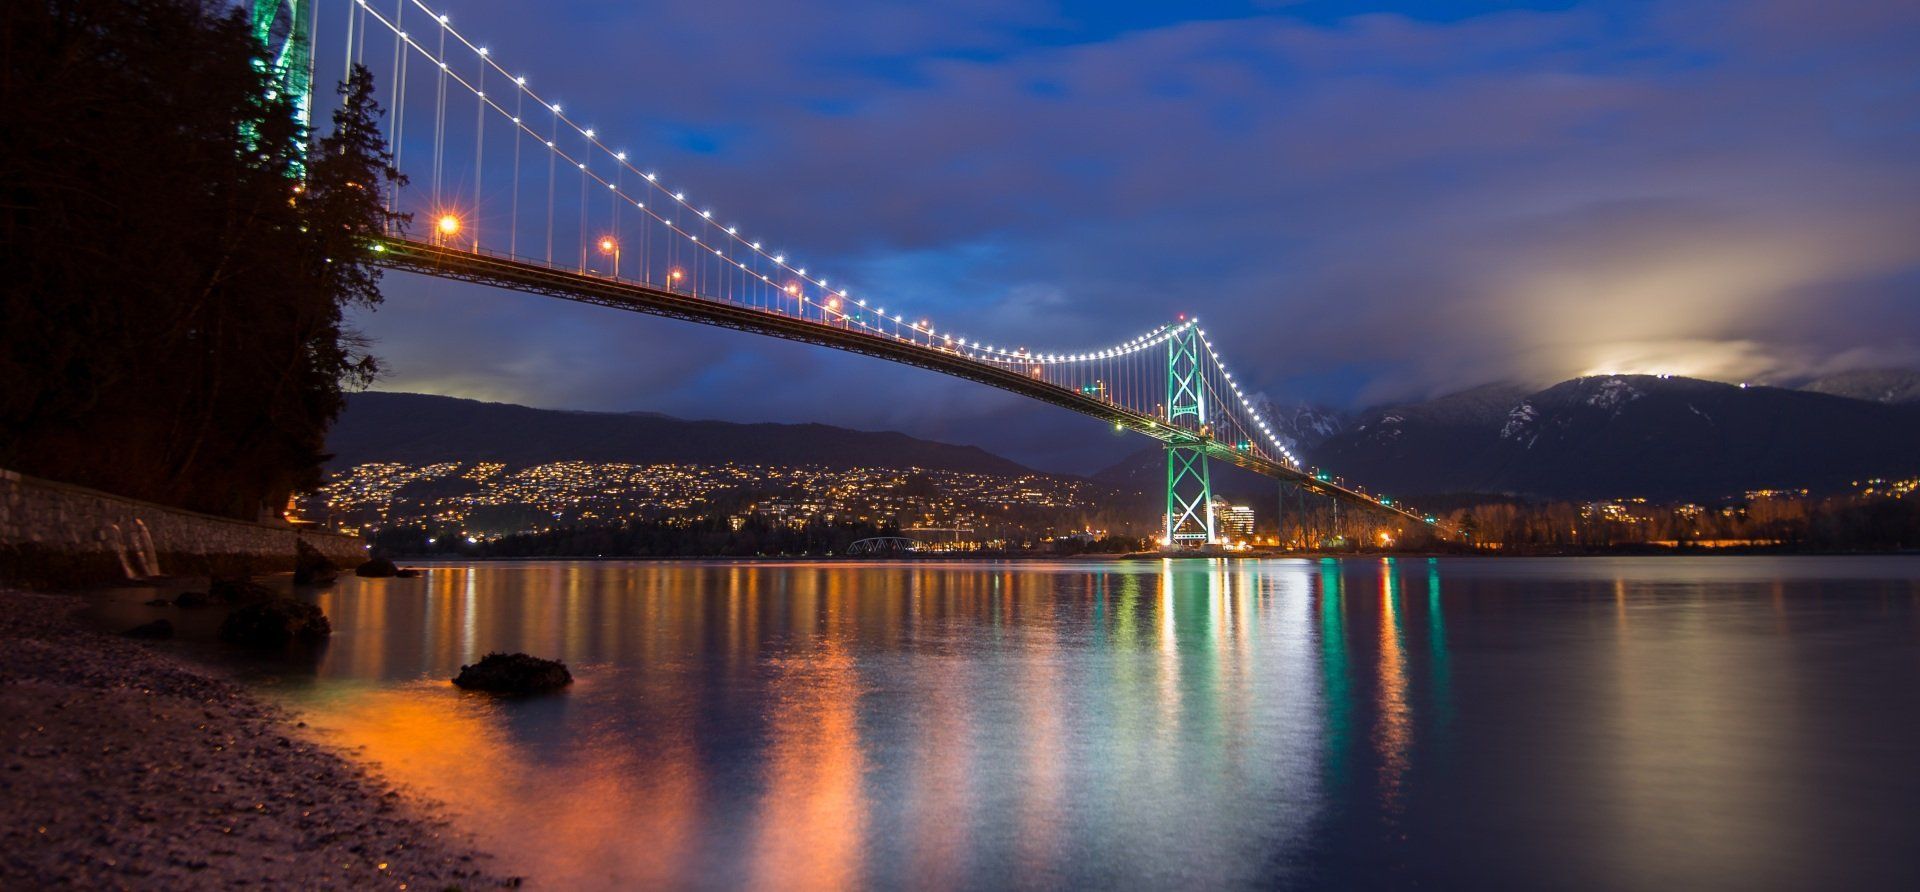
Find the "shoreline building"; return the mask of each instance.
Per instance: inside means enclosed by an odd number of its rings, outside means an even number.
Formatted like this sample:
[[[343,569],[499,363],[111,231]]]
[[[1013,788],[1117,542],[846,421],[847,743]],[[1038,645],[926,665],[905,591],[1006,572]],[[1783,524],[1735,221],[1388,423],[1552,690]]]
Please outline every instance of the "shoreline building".
[[[1223,498],[1215,497],[1213,506],[1219,535],[1224,539],[1239,543],[1251,542],[1254,536],[1256,517],[1253,507],[1232,504]]]

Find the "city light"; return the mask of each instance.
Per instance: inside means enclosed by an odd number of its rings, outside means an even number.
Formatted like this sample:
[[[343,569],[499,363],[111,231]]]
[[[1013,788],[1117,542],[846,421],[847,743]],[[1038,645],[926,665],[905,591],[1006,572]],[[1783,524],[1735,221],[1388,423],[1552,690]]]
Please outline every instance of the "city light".
[[[442,237],[456,235],[461,229],[461,220],[455,215],[448,213],[440,216],[436,221],[436,230]]]

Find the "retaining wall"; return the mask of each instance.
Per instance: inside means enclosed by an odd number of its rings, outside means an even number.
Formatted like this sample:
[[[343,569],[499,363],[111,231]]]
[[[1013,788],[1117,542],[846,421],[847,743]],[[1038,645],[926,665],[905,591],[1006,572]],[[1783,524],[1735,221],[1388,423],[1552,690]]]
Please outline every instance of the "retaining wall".
[[[234,575],[279,572],[293,569],[298,542],[304,542],[346,569],[365,561],[366,551],[358,537],[224,518],[122,497],[105,492],[0,470],[0,580],[22,586],[63,587],[107,584],[152,575]]]

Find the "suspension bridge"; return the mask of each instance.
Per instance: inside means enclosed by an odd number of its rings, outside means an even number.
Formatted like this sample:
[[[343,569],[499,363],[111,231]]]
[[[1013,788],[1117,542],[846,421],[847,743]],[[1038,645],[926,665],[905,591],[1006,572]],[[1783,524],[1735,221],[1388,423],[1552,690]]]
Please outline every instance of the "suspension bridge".
[[[382,267],[723,327],[862,354],[984,384],[1074,411],[1161,442],[1166,455],[1166,508],[1161,543],[1169,547],[1220,545],[1210,463],[1223,461],[1279,481],[1283,506],[1287,489],[1376,513],[1398,522],[1439,528],[1434,518],[1301,463],[1230,372],[1197,318],[1179,317],[1117,344],[1044,349],[961,331],[830,279],[667,182],[546,92],[537,92],[527,73],[507,68],[485,43],[456,29],[449,11],[414,0],[250,0],[255,32],[265,45],[276,88],[292,96],[303,119],[315,116],[314,83],[365,65],[379,84],[395,163],[411,181],[384,196],[392,209],[411,214],[424,233],[393,232],[369,249]]]

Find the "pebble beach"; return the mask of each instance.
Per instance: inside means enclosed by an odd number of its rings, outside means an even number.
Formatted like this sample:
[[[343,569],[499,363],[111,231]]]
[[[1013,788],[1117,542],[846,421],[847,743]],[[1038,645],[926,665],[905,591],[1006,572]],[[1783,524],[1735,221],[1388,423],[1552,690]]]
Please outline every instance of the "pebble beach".
[[[130,639],[94,630],[75,618],[85,603],[78,596],[0,590],[0,815],[0,888],[158,889],[248,887],[323,889],[482,889],[518,886],[433,813],[435,807],[392,788],[376,774],[313,739],[296,716],[256,699],[231,680]]]

